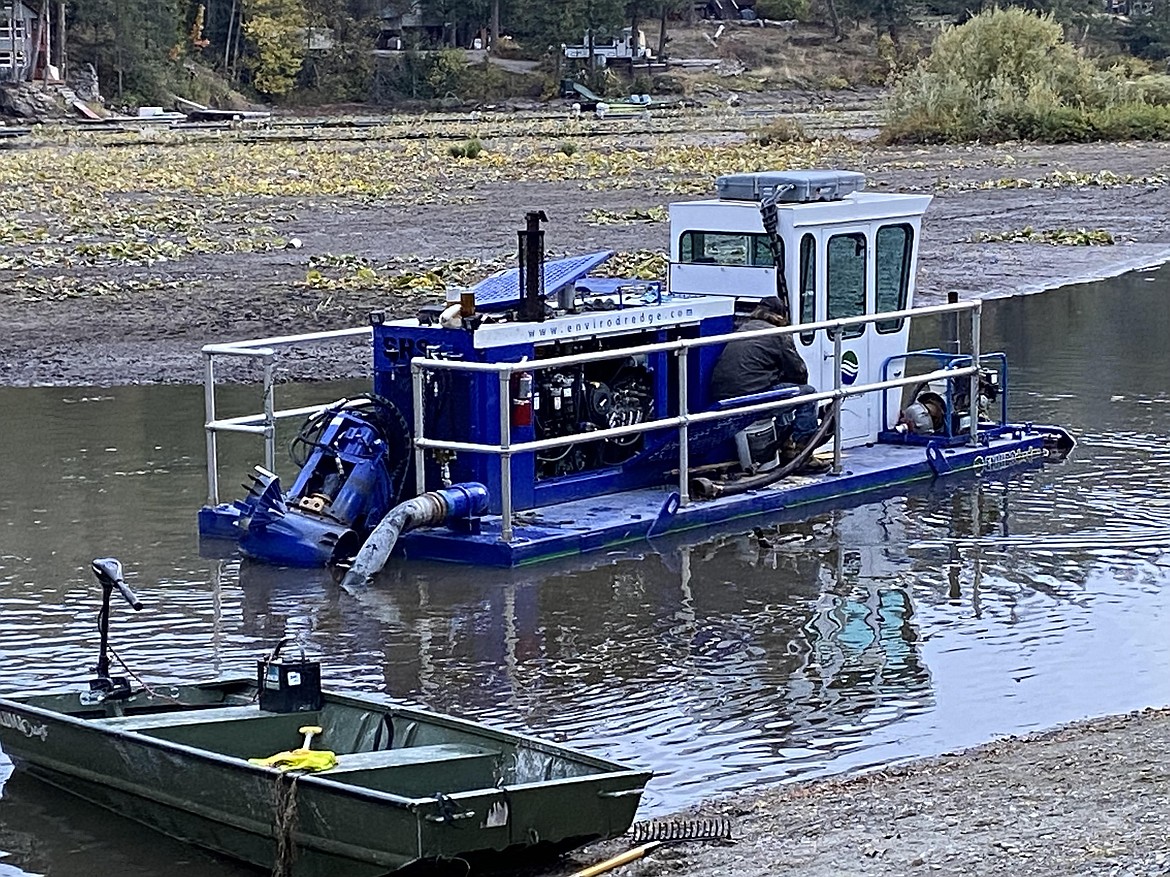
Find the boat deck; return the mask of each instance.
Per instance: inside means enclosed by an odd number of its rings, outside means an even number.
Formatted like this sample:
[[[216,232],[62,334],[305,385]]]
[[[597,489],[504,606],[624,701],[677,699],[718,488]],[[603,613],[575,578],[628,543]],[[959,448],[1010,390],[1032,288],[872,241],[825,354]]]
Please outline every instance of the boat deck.
[[[626,544],[684,530],[793,509],[806,513],[819,502],[863,501],[875,491],[957,473],[990,471],[1043,460],[1051,437],[1068,435],[1058,428],[1025,425],[986,435],[979,447],[879,443],[843,451],[840,474],[793,475],[767,487],[732,496],[694,500],[680,507],[676,486],[643,488],[517,512],[513,518],[513,539],[502,541],[500,516],[483,517],[478,535],[439,528],[413,531],[400,538],[397,551],[410,558],[510,567]],[[821,453],[822,459],[831,459],[830,451]]]

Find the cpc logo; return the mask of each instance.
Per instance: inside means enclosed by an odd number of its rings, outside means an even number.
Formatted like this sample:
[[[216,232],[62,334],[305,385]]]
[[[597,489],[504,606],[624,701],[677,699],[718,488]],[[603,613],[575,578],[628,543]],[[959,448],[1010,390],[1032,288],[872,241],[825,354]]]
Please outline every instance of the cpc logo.
[[[843,384],[847,385],[851,385],[856,381],[860,368],[857,353],[851,350],[847,350],[842,354],[841,363],[841,379]]]

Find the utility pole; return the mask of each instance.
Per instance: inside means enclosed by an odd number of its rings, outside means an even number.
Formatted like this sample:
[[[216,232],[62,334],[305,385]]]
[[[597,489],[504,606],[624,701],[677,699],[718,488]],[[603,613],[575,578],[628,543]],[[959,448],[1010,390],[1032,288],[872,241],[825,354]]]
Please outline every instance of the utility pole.
[[[8,15],[9,29],[9,47],[11,51],[11,66],[8,73],[5,78],[16,82],[19,78],[17,74],[17,57],[18,45],[16,36],[17,30],[17,4],[16,0],[10,0]]]
[[[61,0],[58,4],[58,10],[56,26],[57,66],[59,78],[63,81],[67,81],[67,54],[65,37],[66,31],[66,5],[65,0]]]
[[[228,28],[225,41],[224,58],[223,64],[225,75],[228,74],[233,31],[233,26],[235,25],[237,0],[232,0],[229,16]]]

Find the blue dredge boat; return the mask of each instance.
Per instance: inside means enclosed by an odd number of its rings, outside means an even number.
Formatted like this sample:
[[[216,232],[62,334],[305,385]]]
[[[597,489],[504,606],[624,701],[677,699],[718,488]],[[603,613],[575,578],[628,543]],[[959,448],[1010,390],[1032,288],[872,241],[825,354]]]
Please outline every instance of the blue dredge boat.
[[[1005,356],[980,349],[980,301],[913,308],[920,223],[931,196],[865,192],[863,175],[833,170],[728,175],[716,180],[717,198],[670,205],[670,269],[666,283],[591,277],[610,252],[545,262],[541,213],[529,213],[519,240],[519,265],[403,320],[372,313],[370,327],[205,347],[209,501],[198,517],[203,537],[234,539],[251,558],[283,565],[349,565],[351,581],[364,582],[395,552],[407,557],[507,567],[567,556],[761,515],[806,514],[819,505],[861,502],[874,492],[961,473],[982,473],[1064,457],[1075,443],[1063,428],[1008,421],[1008,374]],[[755,333],[792,335],[817,393],[797,396],[791,388],[715,401],[708,388],[711,371],[743,314],[773,295],[787,308],[791,325]],[[373,339],[373,392],[316,409],[278,410],[273,401],[273,369],[279,349],[359,334]],[[251,356],[265,364],[265,413],[217,419],[215,363],[222,356]],[[226,430],[263,434],[268,450],[246,498],[221,504],[218,495],[217,436]],[[794,405],[814,400],[822,413],[819,441],[784,465],[775,450],[791,430]],[[950,350],[907,350],[911,317],[944,314],[963,329]],[[274,471],[276,422],[308,415],[294,442],[301,469],[286,491]]]

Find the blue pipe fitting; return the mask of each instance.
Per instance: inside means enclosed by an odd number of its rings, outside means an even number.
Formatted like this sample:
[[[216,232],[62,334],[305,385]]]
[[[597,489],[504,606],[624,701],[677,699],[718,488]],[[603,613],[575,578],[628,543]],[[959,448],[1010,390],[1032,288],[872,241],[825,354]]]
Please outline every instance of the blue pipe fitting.
[[[453,485],[433,492],[443,501],[447,508],[447,518],[468,518],[481,516],[487,512],[489,501],[488,489],[484,484],[475,482],[466,482]]]

